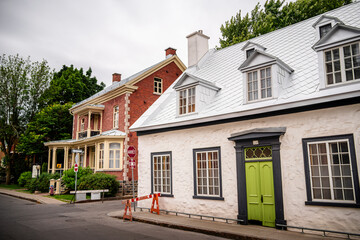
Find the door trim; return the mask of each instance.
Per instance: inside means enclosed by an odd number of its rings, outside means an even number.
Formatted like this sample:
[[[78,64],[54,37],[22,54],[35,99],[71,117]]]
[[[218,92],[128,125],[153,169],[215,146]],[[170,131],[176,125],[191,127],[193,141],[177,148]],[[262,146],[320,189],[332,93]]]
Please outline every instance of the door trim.
[[[283,127],[279,128],[272,128],[256,129],[234,134],[228,139],[231,141],[235,141],[236,159],[237,182],[238,198],[238,219],[244,221],[240,224],[248,224],[247,202],[246,187],[245,160],[244,149],[248,147],[268,146],[272,146],[272,154],[273,170],[274,186],[275,208],[275,216],[276,214],[275,224],[282,224],[286,225],[286,221],[284,217],[283,199],[282,186],[280,152],[280,143],[279,139],[281,135],[285,134],[286,128]],[[256,145],[252,144],[256,142]]]

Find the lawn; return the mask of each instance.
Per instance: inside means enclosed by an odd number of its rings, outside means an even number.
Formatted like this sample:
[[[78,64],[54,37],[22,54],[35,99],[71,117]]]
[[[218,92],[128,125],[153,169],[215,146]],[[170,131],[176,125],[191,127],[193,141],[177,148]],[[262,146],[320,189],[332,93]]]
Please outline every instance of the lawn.
[[[11,185],[4,184],[0,184],[0,187],[3,188],[9,189],[12,190],[20,189],[24,189],[24,187],[22,187],[16,184],[9,184]]]
[[[58,200],[66,202],[70,202],[72,199],[74,195],[72,194],[62,194],[64,195],[59,195],[47,196],[45,197],[54,198]]]

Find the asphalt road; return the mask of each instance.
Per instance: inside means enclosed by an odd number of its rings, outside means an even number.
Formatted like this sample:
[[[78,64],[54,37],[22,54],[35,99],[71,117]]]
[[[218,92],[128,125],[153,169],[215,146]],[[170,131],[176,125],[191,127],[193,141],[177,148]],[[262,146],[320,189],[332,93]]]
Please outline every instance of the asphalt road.
[[[136,222],[129,222],[107,216],[107,213],[114,211],[121,210],[123,207],[119,201],[111,201],[71,205],[67,204],[61,205],[53,205],[39,204],[0,194],[0,240],[17,239],[22,240],[31,239],[38,240],[43,239],[50,240],[54,239],[67,240],[84,239],[88,240],[97,239],[164,239],[168,240],[185,239],[223,239],[217,237],[196,233],[168,228]]]

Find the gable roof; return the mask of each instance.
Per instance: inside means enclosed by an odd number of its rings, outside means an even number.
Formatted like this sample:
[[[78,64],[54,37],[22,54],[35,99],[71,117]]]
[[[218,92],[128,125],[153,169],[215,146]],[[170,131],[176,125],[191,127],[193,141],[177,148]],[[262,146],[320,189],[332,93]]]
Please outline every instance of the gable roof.
[[[248,42],[243,42],[218,50],[211,50],[202,58],[197,66],[189,68],[183,74],[173,85],[174,87],[182,76],[188,74],[212,82],[221,88],[208,104],[196,113],[177,117],[176,90],[170,86],[163,94],[130,128],[131,131],[143,132],[148,131],[157,131],[194,125],[212,122],[221,122],[225,120],[244,117],[259,114],[269,113],[280,110],[285,111],[292,108],[329,102],[341,99],[349,99],[355,97],[360,97],[360,82],[352,84],[345,84],[319,91],[320,84],[318,54],[312,47],[315,43],[317,31],[311,26],[322,17],[319,15],[306,20],[251,39],[251,42],[267,47],[266,54],[282,61],[293,69],[291,77],[279,94],[277,98],[250,103],[244,103],[244,75],[238,68],[247,59],[243,47]],[[332,10],[325,15],[340,19],[345,25],[360,28],[360,1]]]
[[[255,65],[250,64],[254,61],[252,60],[256,59],[259,55],[262,55],[266,57],[267,58],[266,61],[261,62],[260,64],[268,64],[272,63],[276,63],[282,67],[290,73],[294,71],[292,68],[278,58],[269,54],[259,50],[255,50],[253,54],[242,63],[239,68],[240,71],[245,71],[255,67],[261,67],[259,64]]]
[[[341,24],[336,24],[328,33],[317,42],[314,44],[313,48],[314,50],[318,50],[330,47],[337,44],[345,39],[347,41],[345,42],[350,42],[355,41],[360,39],[360,28]],[[334,37],[338,37],[335,40]],[[341,36],[339,37],[336,36]]]
[[[122,93],[126,91],[134,91],[138,88],[134,85],[146,77],[163,67],[173,62],[183,71],[185,71],[186,67],[178,57],[176,54],[172,56],[167,58],[163,60],[128,77],[124,79],[119,82],[115,82],[101,91],[80,102],[75,104],[70,110],[72,113],[76,109],[85,105],[92,104],[97,104],[100,102],[104,102],[100,98],[113,91],[117,96]]]
[[[186,87],[190,85],[195,85],[199,84],[204,85],[217,91],[221,89],[212,82],[198,77],[187,72],[183,74],[182,74],[176,82],[175,86],[172,88],[176,89],[183,88],[181,87]],[[187,83],[184,81],[190,78],[192,80]]]

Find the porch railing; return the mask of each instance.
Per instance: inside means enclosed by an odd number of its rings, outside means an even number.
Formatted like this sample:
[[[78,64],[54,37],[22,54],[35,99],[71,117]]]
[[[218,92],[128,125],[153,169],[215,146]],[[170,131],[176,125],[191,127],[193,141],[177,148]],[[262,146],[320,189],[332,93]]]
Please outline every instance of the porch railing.
[[[78,136],[79,140],[81,138],[86,138],[87,136],[87,131],[82,131],[84,132],[78,132]]]
[[[92,130],[90,136],[92,136],[90,137],[95,136],[100,134],[100,131],[96,130],[98,131]]]
[[[89,137],[87,136],[88,132],[86,131],[82,131],[84,132],[78,132],[78,137],[79,139]],[[100,131],[98,130],[94,131],[96,130],[91,130],[90,133],[90,137],[95,136],[100,134]]]

